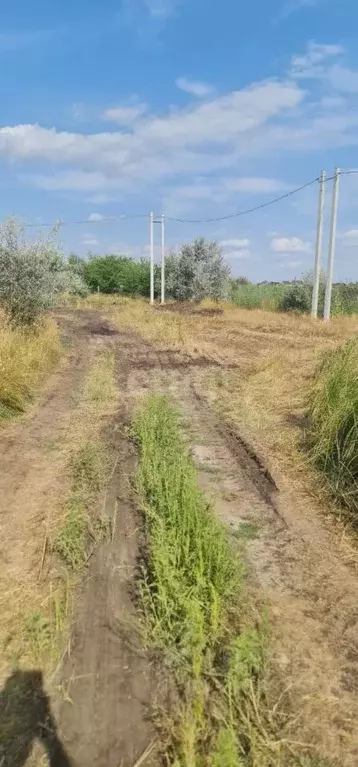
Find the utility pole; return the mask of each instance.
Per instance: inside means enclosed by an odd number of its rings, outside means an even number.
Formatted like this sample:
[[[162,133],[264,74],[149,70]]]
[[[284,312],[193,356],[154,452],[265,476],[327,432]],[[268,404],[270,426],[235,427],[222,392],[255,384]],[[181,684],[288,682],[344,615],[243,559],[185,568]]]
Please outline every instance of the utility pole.
[[[320,176],[319,187],[318,215],[317,217],[317,230],[316,241],[315,258],[314,273],[312,297],[312,301],[311,316],[317,319],[320,280],[321,264],[323,229],[323,219],[325,196],[326,173],[323,169]]]
[[[161,304],[164,305],[165,301],[165,221],[163,213],[161,219]]]
[[[154,220],[153,211],[150,214],[150,303],[154,305]]]
[[[334,266],[335,244],[336,236],[337,218],[339,187],[340,169],[336,167],[334,175],[332,198],[331,220],[330,229],[329,251],[328,258],[327,274],[324,309],[324,320],[329,322],[330,318],[333,274]]]

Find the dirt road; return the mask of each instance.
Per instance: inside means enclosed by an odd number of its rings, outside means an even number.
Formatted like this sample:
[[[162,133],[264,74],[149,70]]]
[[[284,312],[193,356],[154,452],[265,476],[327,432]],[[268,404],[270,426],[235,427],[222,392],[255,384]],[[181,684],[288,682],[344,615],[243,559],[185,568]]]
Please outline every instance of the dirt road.
[[[164,392],[180,407],[203,490],[212,497],[218,514],[237,539],[245,538],[249,588],[268,604],[272,638],[272,662],[296,709],[301,742],[311,743],[342,767],[358,765],[358,737],[355,725],[358,718],[358,578],[343,561],[335,540],[317,515],[301,511],[292,491],[283,484],[276,488],[274,481],[229,426],[219,421],[205,396],[205,379],[211,363],[205,360],[192,360],[156,350],[132,332],[116,332],[95,311],[87,314],[59,318],[64,326],[81,329],[75,335],[72,364],[57,373],[33,414],[0,437],[6,462],[6,476],[2,479],[12,516],[2,533],[5,575],[10,581],[26,548],[27,532],[36,519],[34,508],[56,497],[59,478],[57,463],[46,451],[43,443],[56,439],[66,430],[67,411],[73,406],[71,393],[84,373],[88,343],[110,344],[116,355],[121,407],[115,421],[106,426],[106,435],[116,462],[107,501],[108,513],[116,518],[111,541],[98,548],[91,560],[78,600],[70,647],[56,681],[61,693],[52,697],[60,737],[73,767],[131,767],[156,739],[148,715],[157,689],[153,670],[141,647],[133,624],[135,613],[131,596],[139,543],[139,526],[129,481],[135,466],[135,455],[125,427],[137,398],[150,391]],[[142,764],[158,764],[154,750]],[[15,449],[20,443],[23,447],[15,467]],[[34,505],[24,502],[30,487]],[[28,570],[24,567],[21,584],[26,582]],[[17,565],[13,557],[12,548],[18,549]]]

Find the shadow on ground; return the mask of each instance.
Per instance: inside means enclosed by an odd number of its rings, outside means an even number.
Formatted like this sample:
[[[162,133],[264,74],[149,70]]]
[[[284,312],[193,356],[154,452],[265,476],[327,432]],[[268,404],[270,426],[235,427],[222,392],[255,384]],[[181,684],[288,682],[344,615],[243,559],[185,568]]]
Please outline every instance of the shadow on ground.
[[[31,753],[33,747],[36,741],[40,741],[46,751],[49,767],[72,767],[71,762],[64,749],[58,737],[55,721],[51,712],[50,701],[43,688],[43,679],[41,671],[16,671],[8,678],[4,687],[0,694],[0,767],[23,767]]]

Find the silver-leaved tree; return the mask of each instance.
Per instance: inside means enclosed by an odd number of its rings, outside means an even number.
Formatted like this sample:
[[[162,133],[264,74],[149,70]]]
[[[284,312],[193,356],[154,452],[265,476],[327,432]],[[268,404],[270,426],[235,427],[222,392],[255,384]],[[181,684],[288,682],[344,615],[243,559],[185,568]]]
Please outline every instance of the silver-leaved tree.
[[[44,310],[52,307],[58,294],[67,290],[71,292],[71,286],[77,292],[79,277],[71,272],[69,265],[64,261],[63,256],[56,243],[57,229],[52,230],[48,236],[31,239],[25,239],[25,227],[13,217],[9,217],[0,227],[0,304],[8,314],[12,321],[18,324],[32,325]]]
[[[223,255],[220,246],[215,242],[207,241],[203,238],[197,238],[193,242],[181,245],[178,250],[168,255],[166,261],[166,293],[168,297],[183,301],[190,300],[199,301],[207,297],[219,300],[227,297],[229,288],[228,279],[230,272],[230,267],[225,264]]]

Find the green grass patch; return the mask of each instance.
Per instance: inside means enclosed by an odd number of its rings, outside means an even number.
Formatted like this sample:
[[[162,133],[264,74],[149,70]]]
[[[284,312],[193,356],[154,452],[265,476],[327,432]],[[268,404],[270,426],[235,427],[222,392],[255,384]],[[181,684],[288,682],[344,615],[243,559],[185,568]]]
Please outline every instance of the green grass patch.
[[[108,465],[103,445],[96,442],[87,442],[76,450],[70,461],[70,468],[72,480],[72,491],[66,506],[63,524],[59,527],[53,541],[53,549],[72,571],[80,571],[84,566],[93,547],[98,543],[110,536],[110,522],[108,518],[99,514],[97,507],[99,494],[105,483],[108,475]]]
[[[324,475],[335,498],[347,510],[354,525],[358,525],[358,351],[356,342],[350,341],[343,345],[326,353],[316,371],[311,397],[309,414],[310,418],[309,438],[311,455],[314,463]]]
[[[231,295],[231,300],[238,306],[248,309],[260,309],[268,311],[295,311],[299,313],[309,313],[311,308],[312,288],[310,282],[298,280],[291,283],[271,283],[253,284],[249,283],[233,284]],[[358,312],[358,283],[349,283],[348,284],[334,285],[332,292],[332,315],[351,315]],[[325,288],[323,282],[320,287],[318,314],[323,315],[324,294]]]
[[[260,309],[270,311],[279,311],[282,300],[284,299],[291,285],[279,284],[264,284],[258,285],[249,283],[234,285],[232,292],[232,300],[234,304],[243,308],[250,309]]]
[[[273,767],[299,764],[289,733],[289,718],[277,703],[271,705],[266,680],[267,623],[245,596],[244,567],[231,545],[229,533],[217,519],[197,483],[197,472],[181,435],[179,418],[164,397],[150,395],[137,410],[133,420],[134,433],[141,453],[136,484],[143,508],[147,541],[147,558],[140,585],[144,624],[148,642],[154,647],[170,671],[173,685],[169,712],[159,712],[160,741],[165,744],[164,764],[177,767]]]
[[[249,521],[244,521],[239,523],[239,527],[236,528],[233,534],[237,538],[244,541],[254,540],[260,537],[260,529],[258,525]]]

